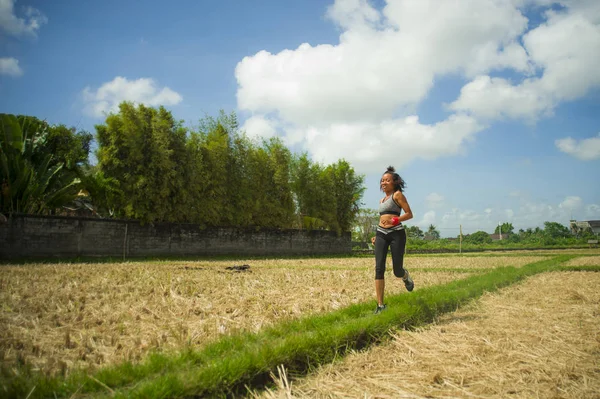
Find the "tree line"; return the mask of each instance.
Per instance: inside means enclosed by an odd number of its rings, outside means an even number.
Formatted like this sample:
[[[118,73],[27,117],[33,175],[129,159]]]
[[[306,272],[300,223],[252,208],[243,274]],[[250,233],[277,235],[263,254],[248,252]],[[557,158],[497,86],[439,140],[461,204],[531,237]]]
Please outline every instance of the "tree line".
[[[513,224],[507,222],[495,227],[494,234],[502,234],[503,239],[499,241],[504,244],[545,245],[555,245],[562,244],[566,245],[586,242],[587,239],[595,237],[591,228],[585,229],[576,233],[572,232],[568,227],[556,222],[544,221],[543,228],[539,227],[515,230]],[[478,231],[463,237],[463,242],[475,244],[488,244],[493,242],[492,237],[486,232],[482,231]]]
[[[68,211],[90,213],[100,217],[136,219],[148,223],[159,222],[194,223],[204,226],[330,229],[339,232],[350,230],[355,220],[364,189],[364,176],[357,174],[349,163],[342,159],[328,166],[312,161],[307,153],[293,154],[278,137],[260,141],[250,139],[240,130],[236,114],[221,113],[216,117],[207,116],[194,128],[187,127],[163,107],[150,107],[125,102],[120,104],[118,112],[108,115],[103,123],[95,126],[96,163],[89,162],[95,137],[90,133],[61,125],[51,125],[32,116],[0,114],[0,153],[2,190],[0,213],[63,214]]]
[[[574,233],[567,227],[557,222],[545,221],[543,228],[539,227],[515,230],[512,223],[506,222],[496,227],[493,234],[502,234],[503,239],[495,242],[499,245],[534,246],[583,244],[590,238],[596,238],[591,228],[577,229]],[[419,246],[431,245],[436,246],[443,246],[460,241],[460,236],[449,238],[441,238],[439,231],[435,225],[430,224],[426,231],[415,225],[409,225],[405,226],[410,245]],[[375,235],[375,227],[380,219],[377,211],[373,209],[359,209],[353,231],[353,240],[360,242],[370,242],[370,238]],[[486,230],[462,235],[462,242],[466,244],[479,245],[491,244],[494,240]]]

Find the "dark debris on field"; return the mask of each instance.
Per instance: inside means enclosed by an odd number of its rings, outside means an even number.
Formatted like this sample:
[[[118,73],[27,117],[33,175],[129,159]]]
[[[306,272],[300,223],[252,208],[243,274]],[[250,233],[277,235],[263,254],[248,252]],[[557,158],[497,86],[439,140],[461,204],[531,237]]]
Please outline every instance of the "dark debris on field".
[[[252,272],[248,269],[250,269],[250,265],[246,264],[242,264],[244,265],[235,265],[227,267],[224,269],[238,272]]]

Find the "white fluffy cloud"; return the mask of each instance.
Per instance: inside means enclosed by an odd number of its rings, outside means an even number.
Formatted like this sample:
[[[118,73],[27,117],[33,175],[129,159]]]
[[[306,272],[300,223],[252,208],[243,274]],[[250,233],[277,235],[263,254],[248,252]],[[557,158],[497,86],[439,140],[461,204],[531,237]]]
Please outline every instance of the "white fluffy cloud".
[[[546,21],[523,35],[523,42],[531,64],[535,67],[538,76],[527,77],[520,82],[514,83],[506,79],[494,78],[487,75],[478,76],[463,87],[459,98],[449,106],[451,110],[469,112],[479,117],[491,119],[510,118],[532,120],[551,113],[558,103],[583,96],[592,88],[600,86],[600,70],[597,66],[600,49],[600,2],[584,1],[579,2],[568,1],[564,4],[570,8],[560,11],[545,11]]]
[[[142,78],[135,80],[129,80],[123,77],[116,77],[111,81],[103,84],[96,91],[87,86],[83,91],[83,99],[85,104],[84,111],[87,114],[94,117],[101,117],[108,113],[118,111],[118,105],[123,101],[128,101],[136,103],[142,103],[151,106],[157,106],[162,105],[166,106],[175,105],[182,101],[182,96],[168,87],[159,88],[153,79],[146,78]]]
[[[486,127],[479,119],[516,118],[533,120],[552,111],[557,102],[581,96],[600,81],[600,69],[596,68],[599,30],[593,17],[598,6],[593,1],[563,2],[569,9],[559,12],[547,11],[545,23],[527,32],[529,22],[522,10],[533,3],[546,7],[550,3],[543,0],[464,0],[459,2],[388,0],[382,9],[375,8],[366,0],[337,0],[327,10],[327,17],[342,29],[338,44],[303,45],[274,54],[263,50],[238,62],[235,73],[238,84],[237,98],[239,108],[252,113],[262,125],[276,125],[288,142],[301,145],[320,161],[336,160],[342,157],[354,163],[361,163],[361,172],[371,172],[369,165],[387,163],[386,159],[401,159],[403,163],[419,158],[429,159],[461,153],[467,140]],[[426,97],[438,77],[461,75],[472,79],[462,90],[459,98],[447,108],[455,113],[436,123],[421,124],[414,114],[417,107]],[[525,79],[516,83],[490,74],[508,69]]]
[[[442,219],[445,226],[459,228],[458,224],[470,223],[472,227],[473,226],[483,226],[485,222],[489,220],[493,211],[487,212],[487,208],[483,213],[472,210],[462,210],[457,208],[453,208],[445,213]]]
[[[0,75],[6,75],[14,77],[22,76],[23,72],[19,65],[19,61],[17,59],[10,57],[2,57],[0,60]]]
[[[38,10],[32,7],[24,7],[23,10],[24,17],[17,17],[14,10],[15,0],[0,0],[0,29],[8,34],[15,36],[21,36],[25,35],[36,36],[38,31],[42,25],[48,22],[48,18]]]
[[[434,211],[427,211],[423,216],[423,217],[416,225],[420,227],[421,229],[426,230],[428,229],[430,225],[435,225],[436,221],[436,212]]]
[[[540,91],[537,86],[539,79],[528,79],[516,87],[507,79],[490,77],[486,75],[477,77],[463,87],[459,98],[451,104],[450,108],[456,111],[468,111],[480,118],[493,119],[509,118],[533,121],[541,114],[552,112],[554,104],[553,99]]]
[[[347,29],[359,29],[379,22],[381,17],[379,12],[370,5],[367,0],[349,0],[345,1],[337,1],[327,9],[327,16],[333,21],[341,27]]]
[[[247,136],[251,138],[263,138],[267,139],[276,135],[276,131],[277,127],[274,121],[265,118],[261,116],[252,116],[243,123],[241,130],[246,132]]]
[[[528,68],[526,55],[523,49],[516,51],[516,36],[526,28],[527,20],[515,9],[493,0],[473,0],[448,3],[432,2],[390,1],[381,14],[363,1],[355,0],[337,0],[329,11],[329,16],[344,28],[338,45],[316,45],[303,44],[295,50],[285,50],[277,54],[262,51],[241,61],[235,70],[239,86],[237,95],[240,108],[258,112],[278,112],[282,119],[297,124],[317,124],[335,121],[375,121],[392,116],[399,107],[416,105],[425,98],[437,75],[462,71],[471,74],[486,72],[492,69],[510,66],[520,70]],[[386,23],[375,23],[384,17]]]
[[[567,196],[564,201],[559,204],[559,208],[568,210],[570,211],[579,209],[582,205],[582,200],[580,197],[576,196]]]
[[[555,141],[555,145],[559,150],[579,159],[584,161],[591,160],[600,159],[600,132],[596,137],[580,140],[579,141],[569,137],[561,139]]]
[[[40,27],[48,21],[47,17],[38,10],[32,7],[23,7],[22,13],[25,17],[17,17],[14,8],[15,0],[0,0],[0,33],[4,32],[5,34],[16,37],[27,36],[36,37]],[[13,57],[2,57],[0,60],[0,75],[5,75],[15,77],[23,75],[23,72],[19,65],[19,61]]]
[[[288,144],[303,143],[317,161],[331,163],[343,158],[349,161],[360,170],[371,170],[374,166],[378,171],[383,164],[392,164],[399,168],[417,158],[432,159],[442,156],[460,154],[463,144],[483,128],[473,118],[461,115],[454,115],[446,120],[433,125],[421,124],[416,116],[397,119],[389,119],[378,122],[360,122],[334,123],[320,127],[312,126],[289,129],[286,137]],[[377,160],[377,164],[373,166],[373,160]]]

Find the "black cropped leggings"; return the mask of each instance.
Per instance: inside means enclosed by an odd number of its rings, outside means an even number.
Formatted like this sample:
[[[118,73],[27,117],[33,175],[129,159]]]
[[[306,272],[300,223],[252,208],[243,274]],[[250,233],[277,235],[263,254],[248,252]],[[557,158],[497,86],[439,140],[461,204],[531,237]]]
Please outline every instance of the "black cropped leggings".
[[[405,230],[403,229],[385,234],[377,230],[375,244],[375,258],[376,262],[375,273],[375,279],[380,280],[384,278],[388,248],[392,249],[391,250],[394,275],[400,278],[405,275],[405,271],[403,267],[403,260],[407,238]]]

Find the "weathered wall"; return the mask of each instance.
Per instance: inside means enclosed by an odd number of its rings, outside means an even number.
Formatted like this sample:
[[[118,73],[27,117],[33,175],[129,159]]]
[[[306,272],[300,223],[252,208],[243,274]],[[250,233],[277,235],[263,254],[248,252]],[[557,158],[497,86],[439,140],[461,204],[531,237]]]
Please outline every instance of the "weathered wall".
[[[202,229],[198,225],[188,224],[149,224],[143,225],[135,221],[131,221],[49,216],[12,215],[6,223],[0,224],[0,259],[10,259],[28,257],[58,257],[103,256],[127,257],[232,254],[240,255],[338,254],[351,252],[351,238],[349,232],[339,236],[334,232],[324,231],[261,229],[211,228]]]

